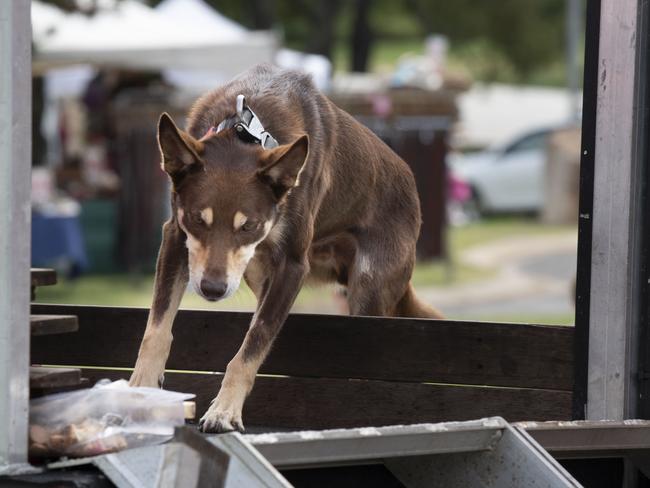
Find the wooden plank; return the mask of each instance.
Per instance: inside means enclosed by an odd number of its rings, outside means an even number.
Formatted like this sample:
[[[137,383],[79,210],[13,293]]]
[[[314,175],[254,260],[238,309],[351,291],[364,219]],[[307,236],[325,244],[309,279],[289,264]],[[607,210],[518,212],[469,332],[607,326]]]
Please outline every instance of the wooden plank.
[[[571,419],[571,393],[562,391],[441,385],[363,380],[325,379],[282,377],[258,377],[252,392],[244,407],[245,426],[281,429],[323,429],[468,420],[499,415],[509,421],[530,420]],[[164,388],[196,394],[197,416],[201,417],[218,391],[222,376],[217,374],[166,373]],[[94,382],[103,378],[117,379],[129,377],[131,372],[83,369],[83,376]]]
[[[61,334],[75,332],[78,330],[78,321],[76,316],[72,315],[46,315],[39,314],[30,316],[30,320],[31,336],[39,336]],[[42,339],[46,342],[51,339]],[[42,361],[36,361],[34,362],[42,363]]]
[[[81,384],[81,370],[74,368],[60,368],[33,366],[30,369],[30,388],[42,389],[68,387],[73,386],[77,386]]]
[[[92,386],[87,378],[81,378],[78,384],[58,387],[38,388],[34,387],[29,389],[29,395],[30,399],[33,399],[48,395],[56,394],[61,393],[83,389]]]
[[[34,287],[55,285],[57,282],[57,276],[56,271],[52,269],[42,268],[31,268],[30,272],[31,278],[31,286]]]
[[[469,322],[295,314],[289,317],[268,359],[262,367],[261,373],[306,377],[354,378],[366,379],[484,385],[571,390],[573,382],[572,357],[573,328],[565,327]],[[147,310],[137,308],[44,305],[34,305],[31,312],[70,314],[79,316],[79,333],[57,339],[33,339],[32,344],[33,361],[46,364],[65,364],[119,367],[133,367],[146,322]],[[175,322],[173,345],[167,368],[180,370],[223,371],[239,347],[249,325],[250,313],[181,310]]]

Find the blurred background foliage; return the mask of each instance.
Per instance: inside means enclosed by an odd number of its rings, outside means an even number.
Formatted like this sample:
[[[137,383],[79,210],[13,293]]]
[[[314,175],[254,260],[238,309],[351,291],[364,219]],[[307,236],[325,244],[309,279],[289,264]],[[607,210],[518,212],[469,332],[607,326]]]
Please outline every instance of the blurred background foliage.
[[[251,29],[274,29],[281,35],[287,46],[302,51],[325,55],[332,60],[337,71],[386,71],[404,52],[419,53],[423,50],[423,39],[430,34],[443,34],[450,40],[450,66],[480,81],[561,86],[566,82],[564,55],[566,0],[501,0],[497,1],[471,0],[205,0],[225,15]],[[68,10],[79,8],[76,0],[46,0]],[[90,13],[97,0],[83,2]],[[145,0],[152,7],[162,0]]]
[[[279,47],[328,57],[336,70],[327,95],[350,113],[378,123],[384,138],[411,166],[424,185],[419,192],[438,195],[440,199],[426,199],[422,242],[428,243],[412,277],[419,294],[451,318],[569,324],[573,322],[577,205],[580,138],[578,123],[585,0],[201,0],[246,29],[276,32]],[[184,98],[160,99],[160,86],[152,83],[151,99],[143,99],[143,91],[133,90],[129,100],[130,73],[123,73],[126,88],[111,108],[133,123],[128,130],[103,135],[96,146],[124,150],[107,154],[103,165],[127,183],[113,195],[81,192],[81,221],[89,244],[91,268],[88,273],[39,292],[39,302],[148,306],[151,300],[153,251],[159,242],[135,234],[132,229],[156,228],[140,208],[151,208],[152,195],[133,200],[133,189],[151,184],[151,173],[132,171],[142,159],[157,160],[151,114],[158,114]],[[332,290],[304,288],[297,299],[295,311],[327,313],[341,312],[341,295]],[[40,0],[67,10],[92,15],[127,0]],[[421,83],[424,77],[403,81],[410,61],[442,79],[442,88]],[[244,285],[236,300],[218,304],[216,308],[253,310],[256,301]],[[426,62],[440,46],[448,47],[445,60],[433,69]],[[397,129],[387,113],[424,124]],[[182,306],[194,308],[214,307],[189,293]],[[214,46],[214,58],[232,58],[232,51]],[[91,160],[85,152],[72,161],[78,169]],[[83,174],[70,171],[66,181],[84,182]],[[177,32],[192,27],[206,13],[205,9]],[[108,114],[101,110],[81,108],[105,121]],[[563,198],[551,198],[544,190],[555,187]],[[163,0],[134,0],[156,8]],[[492,210],[483,194],[495,195]],[[370,72],[369,76],[349,76],[347,72]],[[150,186],[163,189],[165,181]],[[198,57],[197,65],[202,66],[206,58]],[[179,115],[188,107],[178,105]],[[554,183],[546,184],[552,174]]]
[[[288,46],[303,51],[326,55],[333,61],[336,70],[367,71],[385,71],[405,52],[420,53],[423,48],[423,39],[430,34],[443,34],[450,40],[450,68],[464,70],[476,80],[551,85],[563,85],[565,81],[564,44],[565,0],[501,0],[497,2],[480,0],[253,0],[207,0],[219,11],[252,29],[275,29],[280,32]],[[160,0],[148,0],[153,6]]]

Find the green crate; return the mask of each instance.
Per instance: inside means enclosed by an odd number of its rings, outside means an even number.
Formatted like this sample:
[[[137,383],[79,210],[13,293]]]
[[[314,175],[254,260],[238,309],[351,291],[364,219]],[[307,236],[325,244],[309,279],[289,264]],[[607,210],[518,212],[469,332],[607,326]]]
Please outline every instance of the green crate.
[[[118,264],[116,257],[117,222],[118,201],[109,199],[95,199],[84,201],[81,205],[81,224],[88,256],[90,273],[111,273],[117,271]]]

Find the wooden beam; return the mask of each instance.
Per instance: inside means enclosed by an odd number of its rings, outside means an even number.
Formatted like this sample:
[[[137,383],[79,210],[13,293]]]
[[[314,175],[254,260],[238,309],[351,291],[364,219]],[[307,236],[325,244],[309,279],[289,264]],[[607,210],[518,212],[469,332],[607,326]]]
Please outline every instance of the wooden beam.
[[[42,268],[31,268],[30,272],[31,278],[31,287],[48,286],[55,285],[57,282],[57,276],[56,271],[52,269]]]
[[[74,332],[78,331],[78,326],[77,317],[72,315],[30,315],[30,327],[31,335],[34,336],[50,335]]]
[[[30,388],[41,389],[47,389],[56,388],[77,386],[81,384],[81,373],[80,369],[74,368],[66,368],[44,367],[32,366],[30,369]]]
[[[461,386],[387,382],[383,381],[259,376],[251,394],[244,407],[244,422],[247,427],[259,426],[268,429],[325,429],[468,420],[499,415],[509,421],[532,420],[571,419],[571,392],[563,391]],[[223,375],[215,374],[166,373],[164,385],[165,389],[196,394],[197,414],[202,417],[219,388]],[[93,383],[102,378],[117,379],[129,377],[130,372],[95,369],[83,369],[81,374]]]
[[[351,378],[415,382],[428,382],[572,390],[572,348],[573,328],[567,327],[488,323],[295,314],[289,317],[267,360],[261,368],[260,373],[307,377]],[[80,319],[78,333],[59,337],[33,338],[32,361],[43,364],[125,367],[133,367],[146,322],[147,309],[81,306],[34,305],[32,313],[75,315]],[[176,318],[173,345],[167,368],[179,370],[223,371],[239,347],[249,325],[250,313],[181,310]]]

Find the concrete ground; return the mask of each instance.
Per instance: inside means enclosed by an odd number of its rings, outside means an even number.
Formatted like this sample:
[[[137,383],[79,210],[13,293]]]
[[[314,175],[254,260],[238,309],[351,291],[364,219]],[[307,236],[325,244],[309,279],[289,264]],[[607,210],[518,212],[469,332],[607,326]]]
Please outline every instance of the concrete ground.
[[[571,230],[564,233],[535,236],[524,236],[493,241],[488,244],[473,247],[460,254],[459,260],[473,266],[498,270],[495,276],[483,281],[457,286],[419,288],[418,293],[423,299],[439,308],[448,318],[481,320],[492,317],[521,317],[546,315],[551,316],[570,316],[573,312],[573,282],[576,271],[577,234]]]

